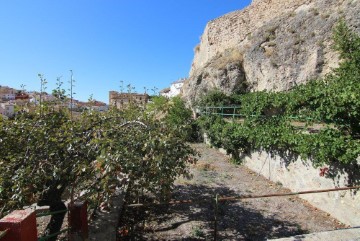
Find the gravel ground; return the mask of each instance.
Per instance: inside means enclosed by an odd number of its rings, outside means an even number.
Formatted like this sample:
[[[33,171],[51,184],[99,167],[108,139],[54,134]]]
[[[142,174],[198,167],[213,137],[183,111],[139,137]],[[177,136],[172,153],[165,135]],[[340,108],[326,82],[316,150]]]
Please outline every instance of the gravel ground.
[[[215,206],[214,196],[258,195],[274,193],[285,193],[291,191],[282,187],[281,183],[274,183],[257,174],[244,166],[231,164],[228,157],[216,150],[210,148],[204,144],[193,144],[201,155],[196,165],[191,166],[191,178],[179,178],[176,183],[172,199],[177,200],[201,200],[201,203],[161,206],[141,208],[128,208],[122,221],[122,231],[129,235],[121,240],[214,240]],[[218,204],[217,218],[217,240],[264,240],[268,238],[278,238],[301,234],[344,228],[345,226],[328,214],[315,208],[306,201],[294,196],[289,197],[280,197],[253,199],[237,202],[222,202]]]

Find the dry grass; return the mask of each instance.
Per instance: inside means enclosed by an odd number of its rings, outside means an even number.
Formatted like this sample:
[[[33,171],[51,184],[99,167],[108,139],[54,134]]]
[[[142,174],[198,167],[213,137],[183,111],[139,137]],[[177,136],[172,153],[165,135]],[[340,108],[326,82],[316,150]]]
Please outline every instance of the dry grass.
[[[274,48],[270,47],[266,47],[268,48],[265,48],[265,56],[267,57],[271,57],[272,56],[274,52]]]
[[[239,49],[231,48],[233,49],[228,49],[222,54],[215,57],[211,64],[214,67],[218,69],[225,69],[227,64],[232,63],[242,63],[243,61],[243,54]]]
[[[214,166],[209,163],[202,162],[198,162],[196,165],[196,169],[203,171],[213,171],[215,170],[215,166]]]
[[[199,44],[195,46],[194,51],[196,53],[198,53],[200,50],[200,44]]]

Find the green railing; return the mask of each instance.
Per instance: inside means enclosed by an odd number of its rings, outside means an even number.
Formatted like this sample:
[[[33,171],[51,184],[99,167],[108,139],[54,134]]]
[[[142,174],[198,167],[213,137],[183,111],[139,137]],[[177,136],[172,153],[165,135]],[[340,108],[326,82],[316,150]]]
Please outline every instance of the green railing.
[[[55,214],[65,213],[69,210],[65,209],[67,210],[62,210],[51,212],[45,212],[36,214],[36,217],[40,217],[47,216]]]
[[[55,237],[60,234],[67,232],[71,229],[68,227],[63,229],[58,232],[50,234],[46,236],[38,238],[38,241],[45,241],[51,238]],[[62,210],[50,212],[45,212],[36,214],[36,218],[41,217],[52,215],[58,214],[65,213],[69,210],[66,209],[64,210]]]
[[[234,117],[243,118],[254,117],[267,118],[271,116],[263,115],[259,115],[251,114],[249,115],[241,114],[241,106],[207,106],[205,107],[197,107],[197,113],[201,115],[216,115],[224,117],[231,117],[236,118]],[[320,120],[313,118],[305,116],[288,116],[287,118],[291,120],[298,121],[313,121],[320,122]],[[277,115],[274,115],[270,117],[273,117]]]
[[[217,115],[224,116],[229,117],[227,116],[236,117],[245,117],[239,113],[240,107],[238,106],[226,106],[216,107],[210,106],[212,107],[208,107],[196,108],[200,111],[198,111],[199,114],[210,115]]]

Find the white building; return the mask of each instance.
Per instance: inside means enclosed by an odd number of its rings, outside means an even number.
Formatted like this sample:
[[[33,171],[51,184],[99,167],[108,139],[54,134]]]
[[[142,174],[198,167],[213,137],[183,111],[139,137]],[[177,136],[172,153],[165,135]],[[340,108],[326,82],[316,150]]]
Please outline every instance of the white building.
[[[169,98],[171,98],[176,96],[179,95],[186,79],[187,78],[182,78],[176,81],[171,84],[170,88],[162,89],[164,90],[160,91],[160,95]]]
[[[11,100],[15,100],[16,92],[18,92],[14,89],[6,86],[0,86],[0,100],[5,100],[3,101]]]
[[[95,106],[91,106],[90,108],[95,111],[102,112],[108,111],[109,107],[108,105],[99,106],[93,105]]]
[[[14,104],[8,103],[0,103],[0,114],[4,115],[5,116],[10,117],[14,116],[15,113],[14,108]]]
[[[30,99],[29,100],[30,103],[34,103],[35,105],[39,104],[40,100],[40,94],[36,92],[29,92]],[[51,94],[43,93],[41,96],[42,103],[43,102],[52,102],[57,101],[57,98]]]

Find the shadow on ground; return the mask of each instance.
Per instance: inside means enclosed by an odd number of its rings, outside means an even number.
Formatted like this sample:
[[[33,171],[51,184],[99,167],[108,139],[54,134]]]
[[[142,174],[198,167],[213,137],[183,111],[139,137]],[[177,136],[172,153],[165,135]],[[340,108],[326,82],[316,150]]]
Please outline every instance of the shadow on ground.
[[[128,230],[127,237],[122,237],[122,240],[214,240],[215,203],[214,198],[216,194],[223,196],[235,196],[236,194],[230,189],[223,187],[212,188],[202,185],[178,185],[173,195],[173,200],[197,200],[199,203],[161,206],[155,206],[138,209],[130,208],[126,208],[121,224],[122,228]],[[306,233],[297,223],[287,222],[278,219],[249,208],[244,203],[238,202],[223,202],[218,204],[217,221],[217,240],[264,240],[268,238],[277,238],[291,236]]]

